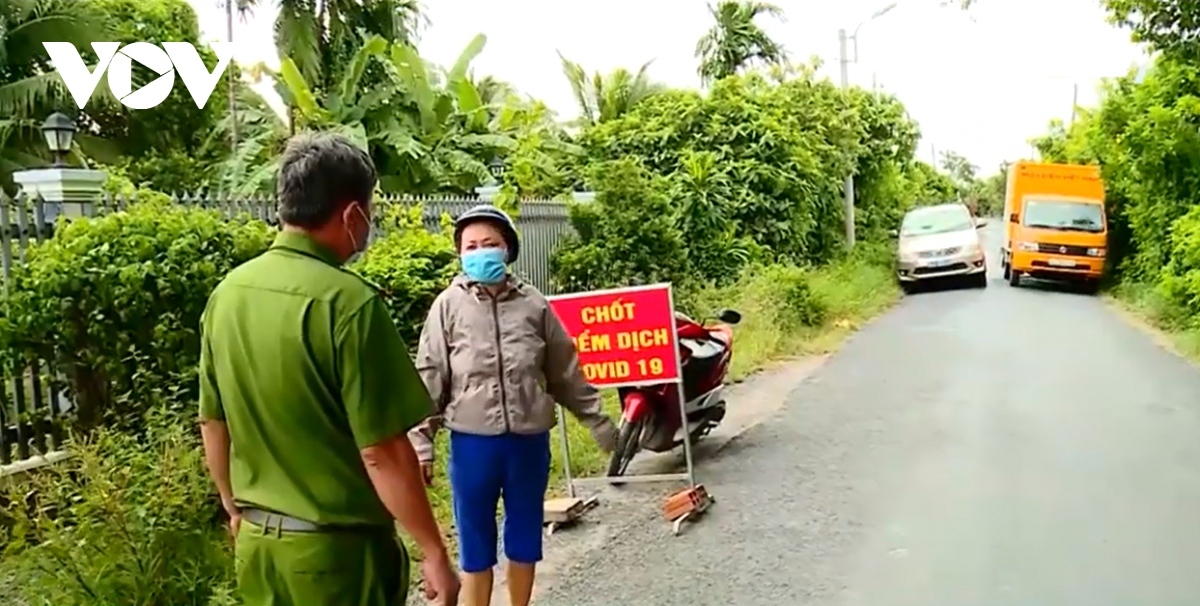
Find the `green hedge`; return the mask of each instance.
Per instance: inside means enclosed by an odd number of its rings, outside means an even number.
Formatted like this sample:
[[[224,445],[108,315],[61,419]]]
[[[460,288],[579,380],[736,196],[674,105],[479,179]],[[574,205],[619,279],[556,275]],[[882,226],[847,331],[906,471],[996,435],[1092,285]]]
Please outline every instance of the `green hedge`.
[[[263,222],[229,222],[214,212],[152,202],[97,218],[61,222],[52,239],[30,248],[26,264],[15,266],[0,328],[0,355],[7,361],[39,358],[50,361],[69,378],[71,395],[78,404],[78,423],[87,429],[101,423],[122,427],[138,422],[148,401],[194,402],[197,387],[195,372],[199,349],[199,320],[209,293],[230,269],[262,252],[270,242],[272,232]]]
[[[131,429],[139,424],[149,402],[165,402],[190,415],[196,397],[200,318],[211,290],[233,267],[267,250],[275,231],[265,223],[248,218],[230,221],[217,212],[163,202],[138,203],[126,211],[61,223],[52,239],[30,248],[27,263],[14,268],[10,292],[0,318],[0,358],[10,364],[18,360],[48,359],[69,378],[69,392],[78,405],[77,427],[86,429],[101,425]],[[420,225],[421,208],[396,206],[384,210],[385,234],[354,268],[382,290],[404,338],[414,345],[428,306],[456,270],[454,247],[448,234],[430,234]]]

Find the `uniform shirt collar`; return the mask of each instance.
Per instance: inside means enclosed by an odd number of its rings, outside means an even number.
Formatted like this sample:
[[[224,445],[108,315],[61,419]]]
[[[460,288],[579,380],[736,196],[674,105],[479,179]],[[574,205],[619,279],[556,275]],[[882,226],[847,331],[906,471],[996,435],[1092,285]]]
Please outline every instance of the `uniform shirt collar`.
[[[342,263],[333,252],[307,234],[291,230],[280,230],[269,249],[285,249],[318,259],[332,266],[341,267]]]

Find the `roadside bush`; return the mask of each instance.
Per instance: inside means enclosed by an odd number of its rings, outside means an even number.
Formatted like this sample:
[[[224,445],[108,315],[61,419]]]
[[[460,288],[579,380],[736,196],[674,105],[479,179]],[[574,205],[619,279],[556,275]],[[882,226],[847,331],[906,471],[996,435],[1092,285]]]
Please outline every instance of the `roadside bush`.
[[[119,428],[140,422],[147,401],[194,402],[197,385],[195,374],[199,349],[199,320],[209,293],[230,269],[267,249],[272,229],[258,221],[229,221],[216,212],[153,201],[96,218],[61,222],[52,239],[29,250],[27,263],[14,268],[5,314],[0,321],[0,355],[8,362],[37,357],[53,361],[67,377],[81,427],[90,428],[102,422]]]
[[[1175,221],[1171,230],[1168,244],[1170,262],[1162,269],[1159,281],[1159,287],[1169,302],[1190,315],[1200,316],[1200,206],[1195,206],[1186,214]]]
[[[204,465],[204,456],[192,424],[178,423],[175,414],[153,415],[146,431],[139,437],[105,428],[68,444],[74,457],[10,481],[6,487],[10,522],[0,563],[0,595],[10,604],[69,606],[222,606],[235,604],[233,596],[231,543]]]
[[[846,93],[808,66],[799,68],[799,76],[776,82],[754,73],[720,80],[706,96],[692,91],[671,91],[651,97],[616,119],[605,121],[585,131],[580,139],[593,162],[634,157],[652,174],[667,178],[673,186],[671,204],[692,272],[707,281],[728,282],[749,264],[778,262],[814,266],[838,258],[844,242],[843,186],[845,174],[856,174],[856,219],[860,240],[883,238],[898,222],[903,211],[915,203],[943,199],[947,179],[913,158],[920,131],[896,98],[857,89]]]
[[[653,176],[635,160],[621,159],[592,166],[589,181],[597,195],[593,202],[570,205],[570,223],[575,232],[562,239],[551,260],[551,270],[556,288],[568,292],[664,282],[682,286],[687,282],[687,262],[680,234],[674,225],[672,209],[666,194],[668,186],[662,178]]]
[[[427,313],[437,295],[448,285],[459,269],[452,236],[444,232],[431,234],[422,224],[422,207],[395,205],[383,210],[384,236],[370,247],[362,260],[350,268],[378,287],[387,302],[392,318],[405,341],[415,347]]]
[[[658,94],[636,105],[629,113],[586,130],[581,138],[592,159],[601,161],[629,157],[639,159],[652,174],[669,178],[687,170],[684,165],[699,152],[709,152],[720,172],[729,175],[728,190],[716,203],[735,230],[732,235],[754,241],[771,252],[773,261],[818,262],[828,259],[841,237],[841,193],[843,176],[852,171],[861,146],[862,125],[844,95],[834,84],[808,74],[778,85],[757,74],[721,79],[706,96],[686,90]],[[695,246],[711,246],[705,239],[684,232],[684,241]]]
[[[779,305],[781,318],[785,324],[782,328],[795,330],[800,327],[817,327],[826,319],[828,311],[826,302],[820,299],[813,290],[810,284],[811,275],[809,271],[799,267],[787,265],[773,265],[754,272],[757,279],[763,283],[772,285],[775,290],[771,298],[777,301]]]

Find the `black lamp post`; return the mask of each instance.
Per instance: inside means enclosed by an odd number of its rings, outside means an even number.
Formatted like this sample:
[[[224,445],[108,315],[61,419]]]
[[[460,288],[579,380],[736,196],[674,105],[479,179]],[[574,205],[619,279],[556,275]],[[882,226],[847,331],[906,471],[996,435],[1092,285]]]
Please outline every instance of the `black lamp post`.
[[[41,127],[47,146],[54,155],[55,159],[53,166],[57,168],[66,166],[65,155],[70,151],[74,135],[77,131],[75,124],[68,116],[59,112],[55,112],[48,117]]]
[[[489,163],[489,171],[493,178],[498,185],[501,181],[505,170],[505,163],[501,158],[496,157]]]

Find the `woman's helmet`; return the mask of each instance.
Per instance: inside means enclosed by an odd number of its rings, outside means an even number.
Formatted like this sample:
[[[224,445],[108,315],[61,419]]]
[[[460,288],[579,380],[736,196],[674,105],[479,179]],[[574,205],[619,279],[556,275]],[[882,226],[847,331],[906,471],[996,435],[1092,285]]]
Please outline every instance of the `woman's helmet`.
[[[463,229],[469,224],[482,221],[490,222],[499,229],[505,241],[508,254],[506,262],[511,263],[517,259],[519,251],[519,239],[514,223],[507,213],[492,204],[481,204],[471,208],[456,218],[454,226],[454,240],[456,249],[461,250],[461,237]]]

